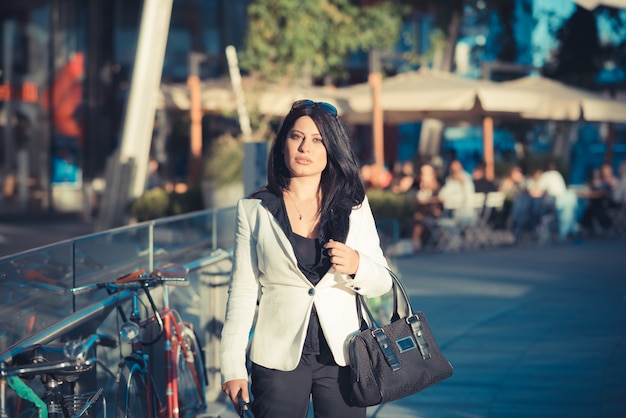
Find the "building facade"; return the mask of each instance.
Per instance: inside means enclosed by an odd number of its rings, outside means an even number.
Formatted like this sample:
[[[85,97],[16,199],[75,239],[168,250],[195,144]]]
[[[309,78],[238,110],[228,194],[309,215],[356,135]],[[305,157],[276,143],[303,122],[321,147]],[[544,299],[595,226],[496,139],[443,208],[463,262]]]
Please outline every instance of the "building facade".
[[[120,132],[136,48],[143,3],[138,0],[29,0],[0,3],[0,167],[0,208],[31,211],[56,212],[84,210],[89,204],[86,193],[92,186],[93,181],[102,178],[109,156],[119,146]],[[226,45],[242,46],[248,0],[174,0],[162,77],[164,83],[184,82],[188,74],[189,55],[191,51],[203,54],[206,58],[200,68],[201,78],[217,77],[227,71],[223,52]]]

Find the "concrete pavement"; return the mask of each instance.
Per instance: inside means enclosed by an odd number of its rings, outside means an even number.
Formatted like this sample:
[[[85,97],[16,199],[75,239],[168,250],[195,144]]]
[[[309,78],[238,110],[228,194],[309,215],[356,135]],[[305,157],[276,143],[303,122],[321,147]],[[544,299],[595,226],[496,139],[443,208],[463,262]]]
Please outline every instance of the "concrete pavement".
[[[37,216],[13,213],[0,215],[0,257],[6,256],[68,239],[90,234],[94,232],[93,222],[81,220],[78,215],[57,216],[41,215]]]
[[[451,379],[412,397],[368,411],[370,417],[622,417],[626,415],[626,242],[623,238],[541,247],[512,248],[471,253],[419,255],[397,261],[415,308],[424,311],[444,353],[456,369]]]

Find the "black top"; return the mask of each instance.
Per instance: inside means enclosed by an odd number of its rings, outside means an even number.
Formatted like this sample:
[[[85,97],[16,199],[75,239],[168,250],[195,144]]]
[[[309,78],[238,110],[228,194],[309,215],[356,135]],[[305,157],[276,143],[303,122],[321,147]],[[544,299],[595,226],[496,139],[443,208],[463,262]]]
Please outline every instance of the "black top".
[[[482,179],[475,179],[473,180],[475,188],[475,192],[478,193],[488,193],[497,191],[497,187],[496,187],[495,183],[492,182],[485,178],[480,178]]]
[[[319,238],[307,238],[297,234],[292,231],[283,198],[277,196],[266,190],[262,190],[253,194],[251,197],[261,199],[264,205],[274,216],[292,245],[295,253],[299,268],[311,283],[315,286],[327,272],[331,266],[330,259],[323,249]],[[320,355],[319,362],[332,362],[332,355],[322,331],[316,311],[315,306],[313,307],[302,354]]]

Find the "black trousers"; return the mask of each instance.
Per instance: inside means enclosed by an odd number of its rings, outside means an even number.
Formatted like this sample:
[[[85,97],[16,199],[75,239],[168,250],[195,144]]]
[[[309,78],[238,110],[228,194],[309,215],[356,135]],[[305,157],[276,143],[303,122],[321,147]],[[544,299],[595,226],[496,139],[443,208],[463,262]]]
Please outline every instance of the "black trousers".
[[[306,418],[310,399],[312,399],[315,418],[366,418],[366,408],[350,407],[347,402],[350,385],[350,372],[349,367],[340,367],[332,361],[321,361],[318,355],[303,355],[297,368],[292,371],[282,371],[266,368],[253,363],[251,369],[251,385],[252,399],[251,410],[255,418]]]

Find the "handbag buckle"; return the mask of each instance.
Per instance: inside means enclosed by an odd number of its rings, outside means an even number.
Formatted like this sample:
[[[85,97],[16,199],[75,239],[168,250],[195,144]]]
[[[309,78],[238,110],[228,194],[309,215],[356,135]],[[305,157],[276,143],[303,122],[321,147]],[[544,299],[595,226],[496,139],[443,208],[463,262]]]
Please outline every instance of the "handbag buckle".
[[[422,328],[420,320],[416,314],[410,316],[406,319],[407,323],[411,326],[414,335],[418,346],[424,360],[430,359],[431,357],[429,346],[422,332]]]

